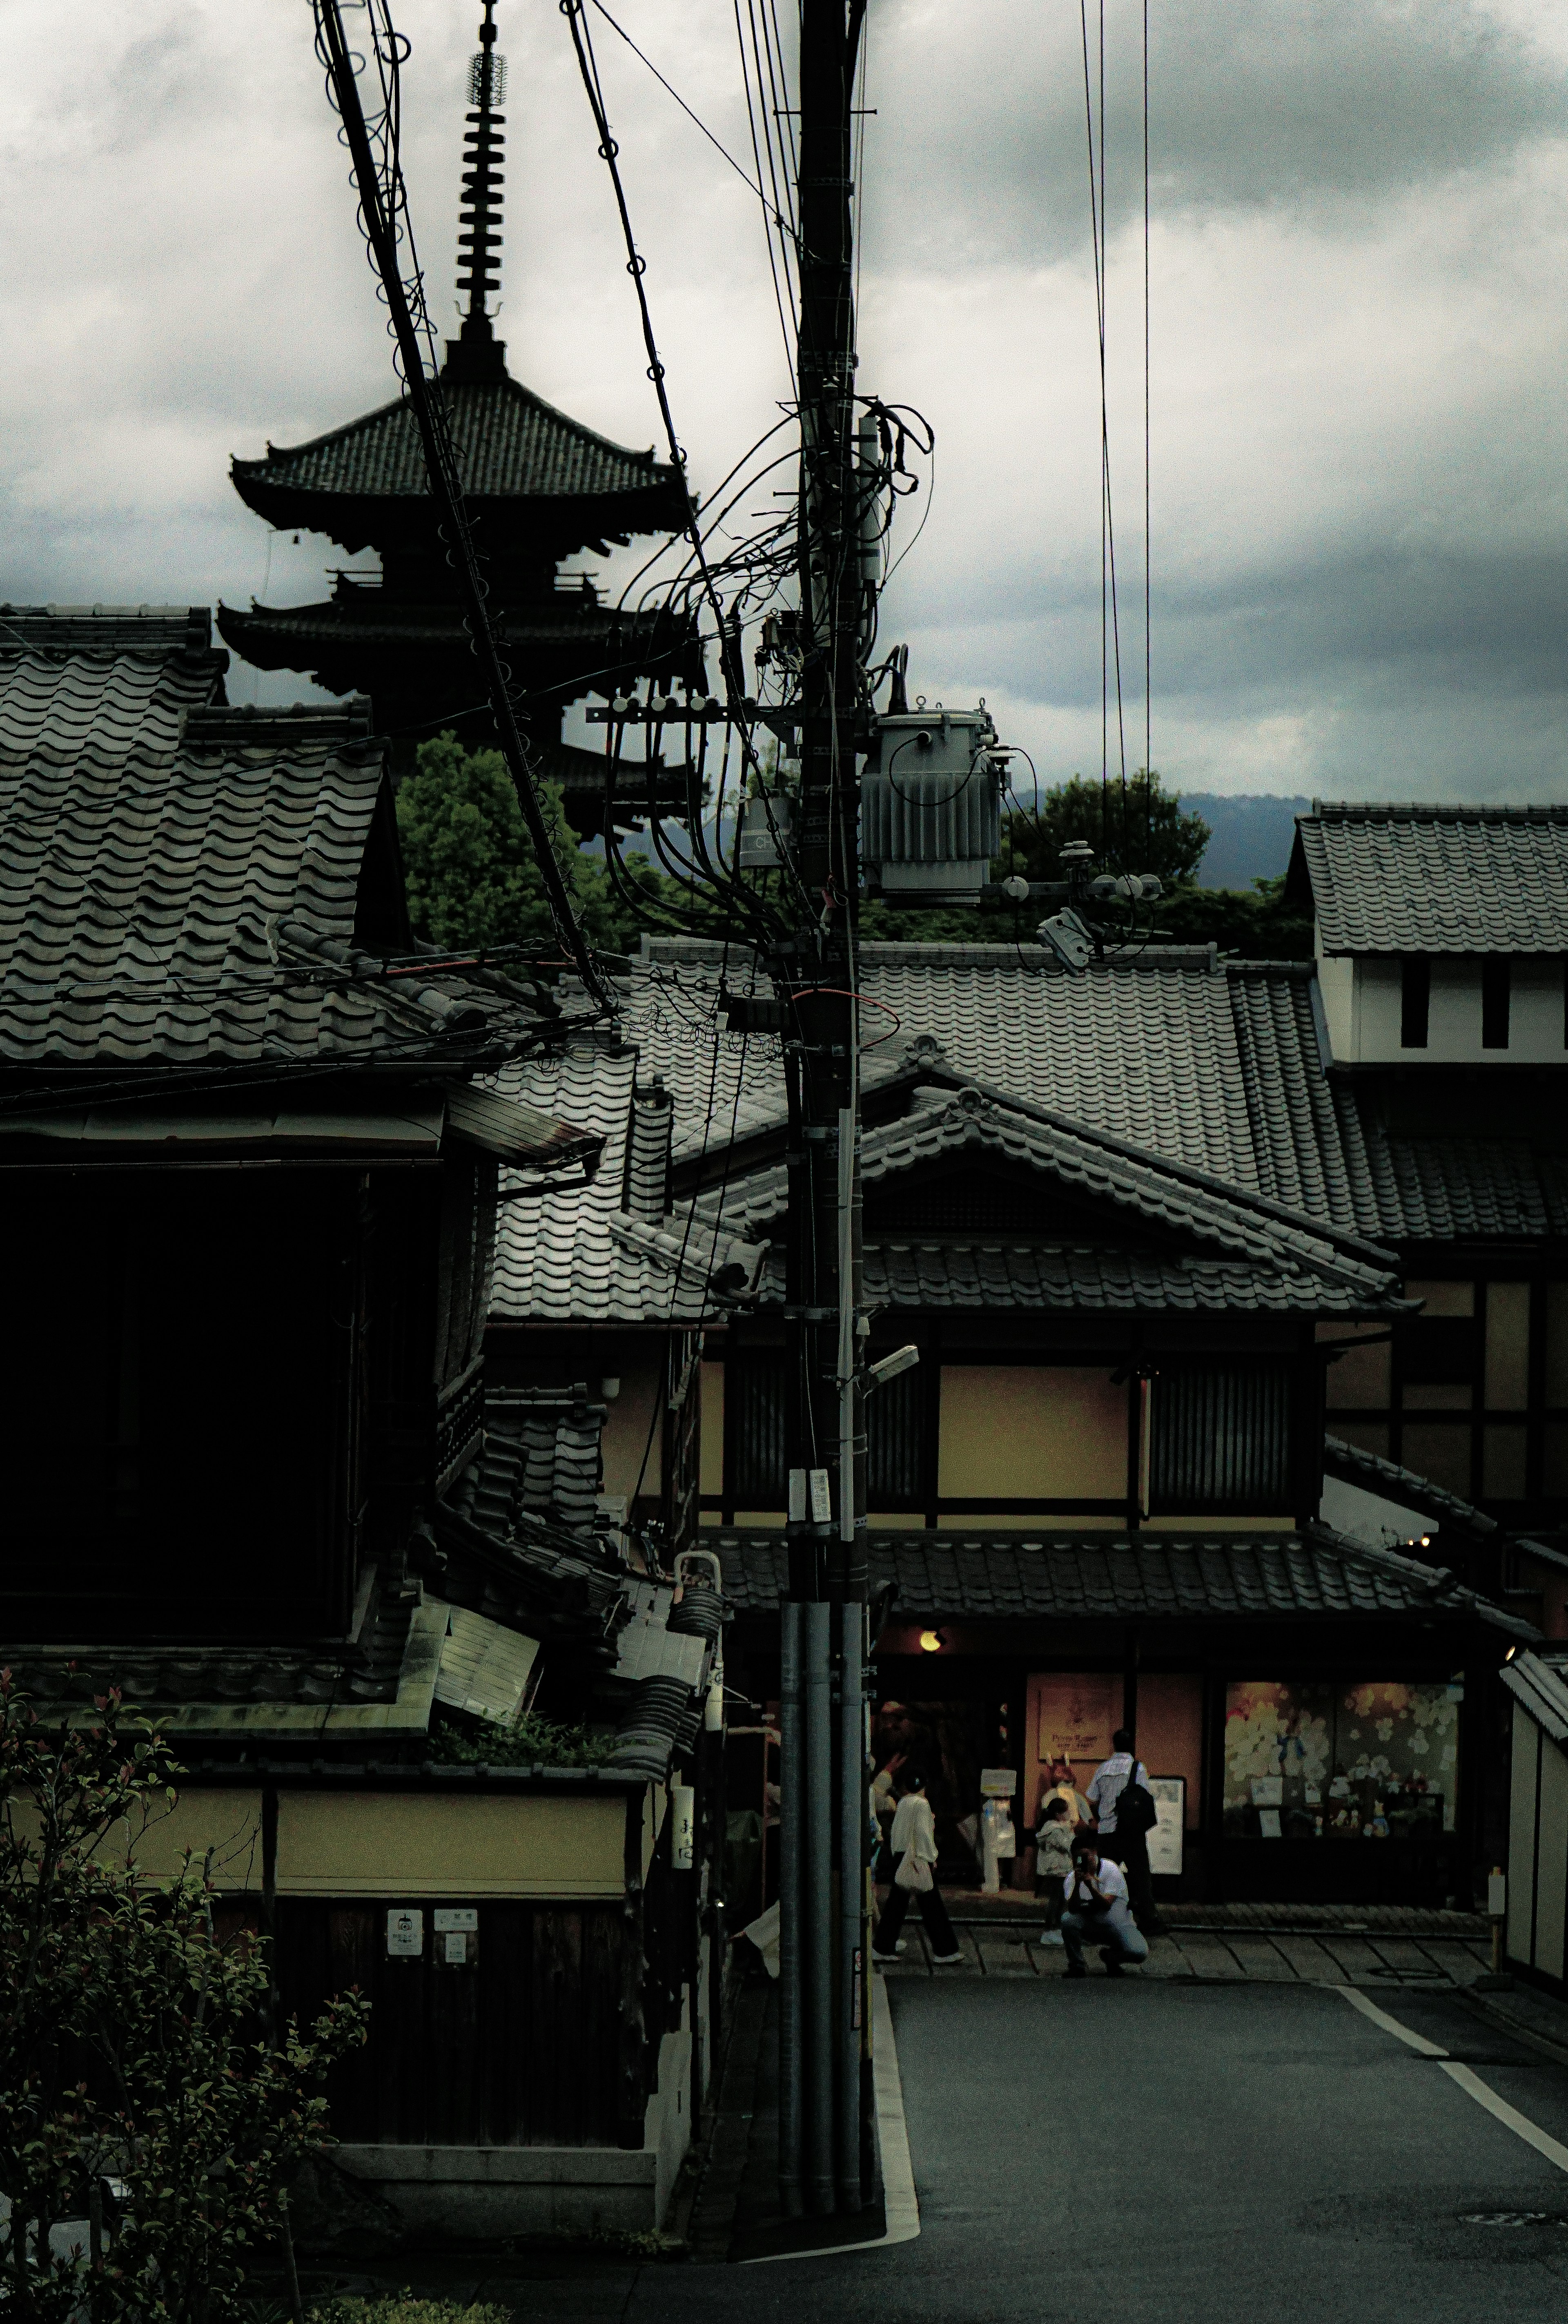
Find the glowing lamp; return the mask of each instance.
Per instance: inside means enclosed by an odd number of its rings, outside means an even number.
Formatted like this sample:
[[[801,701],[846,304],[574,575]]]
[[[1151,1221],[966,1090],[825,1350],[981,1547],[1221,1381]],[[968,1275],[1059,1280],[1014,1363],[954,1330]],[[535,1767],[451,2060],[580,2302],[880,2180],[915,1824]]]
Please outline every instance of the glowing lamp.
[[[935,1653],[941,1650],[945,1643],[944,1637],[938,1630],[926,1629],[921,1632],[919,1637],[919,1645],[922,1651],[928,1653]]]

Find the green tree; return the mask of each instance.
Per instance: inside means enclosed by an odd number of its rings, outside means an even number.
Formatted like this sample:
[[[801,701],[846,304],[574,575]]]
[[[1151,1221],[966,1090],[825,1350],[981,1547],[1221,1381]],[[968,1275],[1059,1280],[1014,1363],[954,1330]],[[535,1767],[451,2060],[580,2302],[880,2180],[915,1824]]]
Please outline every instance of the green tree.
[[[1139,770],[1128,781],[1124,794],[1119,779],[1106,786],[1078,775],[1042,793],[1037,815],[1031,803],[1004,818],[1001,865],[1035,880],[1060,879],[1059,851],[1070,842],[1086,842],[1101,862],[1111,868],[1155,873],[1169,887],[1193,881],[1212,834],[1199,815],[1183,812],[1178,796],[1164,788],[1158,770]]]
[[[289,2179],[328,2139],[319,2081],[333,2060],[364,2037],[365,2006],[356,1995],[332,2001],[305,2039],[293,2023],[274,2028],[266,1941],[245,1930],[224,1941],[215,1932],[210,1868],[186,1861],[171,1881],[145,1880],[134,1862],[138,1838],[174,1804],[177,1766],[162,1738],[108,1691],[91,1713],[47,1725],[0,1670],[0,2187],[10,2210],[0,2241],[0,2311],[22,2324],[57,2324],[88,2312],[94,2324],[240,2324],[245,2253],[277,2234]],[[39,2222],[83,2216],[106,2175],[119,2182],[119,2210],[101,2247],[51,2255]]]
[[[419,746],[415,771],[398,789],[397,809],[411,921],[423,941],[455,950],[467,945],[526,945],[548,953],[554,941],[553,926],[539,867],[504,759],[496,749],[466,751],[450,732]],[[637,856],[626,857],[627,874],[648,903],[646,918],[622,901],[602,861],[587,854],[566,817],[560,787],[547,781],[539,786],[541,807],[580,922],[594,947],[613,952],[635,951],[641,927],[668,925],[667,900],[689,910],[687,891]]]
[[[1174,940],[1185,944],[1216,944],[1222,950],[1251,959],[1311,958],[1314,948],[1312,914],[1286,900],[1284,876],[1254,879],[1249,890],[1208,890],[1193,886],[1177,888],[1157,907],[1157,925]]]

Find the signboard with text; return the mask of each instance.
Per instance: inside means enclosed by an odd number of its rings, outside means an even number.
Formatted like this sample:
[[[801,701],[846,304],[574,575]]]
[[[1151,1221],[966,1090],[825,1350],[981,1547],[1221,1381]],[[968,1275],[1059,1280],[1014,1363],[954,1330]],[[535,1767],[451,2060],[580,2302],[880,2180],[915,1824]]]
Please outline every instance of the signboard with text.
[[[1043,1764],[1057,1759],[1097,1762],[1111,1755],[1112,1734],[1121,1722],[1124,1683],[1118,1674],[1052,1674],[1039,1679],[1038,1759]]]

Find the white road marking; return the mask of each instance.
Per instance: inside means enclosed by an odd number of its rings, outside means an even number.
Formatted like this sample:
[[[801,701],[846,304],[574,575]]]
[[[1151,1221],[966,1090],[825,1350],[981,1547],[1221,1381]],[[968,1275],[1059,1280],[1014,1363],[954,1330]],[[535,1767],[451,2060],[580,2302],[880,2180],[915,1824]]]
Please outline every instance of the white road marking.
[[[921,2230],[918,2206],[914,2184],[899,2070],[890,2003],[883,1978],[873,1973],[870,1979],[872,2005],[872,2057],[874,2090],[884,2186],[886,2228],[880,2237],[802,2251],[764,2255],[742,2264],[759,2264],[874,2251],[918,2237]]]
[[[1405,2026],[1371,2001],[1364,1993],[1351,1986],[1324,1986],[1322,1989],[1339,1993],[1349,2004],[1371,2021],[1424,2057],[1444,2061],[1449,2054],[1446,2051]]]
[[[1466,2065],[1450,2061],[1443,2062],[1443,2070],[1498,2120],[1558,2168],[1568,2172],[1568,2148],[1549,2135],[1492,2090]]]
[[[1439,2061],[1445,2075],[1500,2123],[1561,2171],[1568,2173],[1568,2149],[1491,2089],[1469,2066],[1453,2060],[1444,2050],[1408,2029],[1355,1988],[1348,1987],[1324,1987],[1324,1990],[1337,1991],[1363,2015],[1422,2055]]]

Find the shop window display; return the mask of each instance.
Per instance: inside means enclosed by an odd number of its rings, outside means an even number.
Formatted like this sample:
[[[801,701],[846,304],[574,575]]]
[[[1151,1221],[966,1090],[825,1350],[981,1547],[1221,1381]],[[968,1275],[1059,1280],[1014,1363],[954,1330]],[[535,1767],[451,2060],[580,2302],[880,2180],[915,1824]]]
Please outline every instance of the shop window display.
[[[1346,1686],[1239,1681],[1228,1686],[1224,1748],[1223,1828],[1227,1838],[1380,1840],[1454,1830],[1460,1687],[1457,1683],[1365,1682]]]

